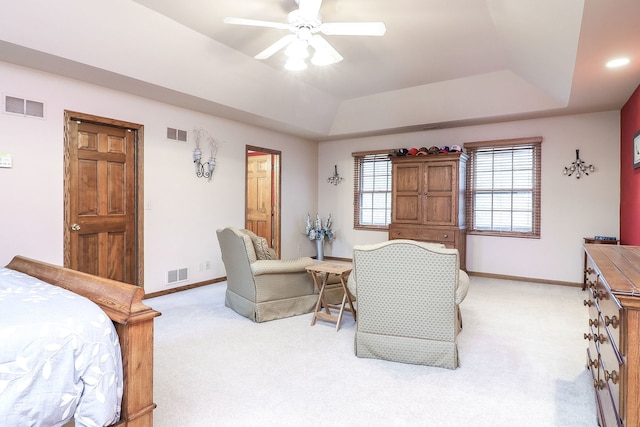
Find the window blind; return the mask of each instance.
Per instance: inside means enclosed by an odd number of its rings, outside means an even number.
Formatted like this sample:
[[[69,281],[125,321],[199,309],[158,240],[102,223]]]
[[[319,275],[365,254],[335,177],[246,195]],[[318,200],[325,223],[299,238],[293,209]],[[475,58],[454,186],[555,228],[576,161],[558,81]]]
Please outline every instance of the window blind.
[[[466,218],[469,225],[469,233],[524,237],[540,237],[540,160],[542,137],[468,143],[463,144],[469,157],[468,165],[466,204]]]
[[[391,220],[391,182],[392,168],[388,150],[381,152],[365,152],[353,153],[354,161],[354,228],[387,228]]]

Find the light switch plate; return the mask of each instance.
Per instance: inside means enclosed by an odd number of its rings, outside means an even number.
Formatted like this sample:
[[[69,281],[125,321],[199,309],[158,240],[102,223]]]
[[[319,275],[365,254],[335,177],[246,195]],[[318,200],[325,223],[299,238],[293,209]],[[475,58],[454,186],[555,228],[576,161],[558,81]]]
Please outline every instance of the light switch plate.
[[[12,159],[10,154],[0,154],[0,168],[11,168],[12,166]]]

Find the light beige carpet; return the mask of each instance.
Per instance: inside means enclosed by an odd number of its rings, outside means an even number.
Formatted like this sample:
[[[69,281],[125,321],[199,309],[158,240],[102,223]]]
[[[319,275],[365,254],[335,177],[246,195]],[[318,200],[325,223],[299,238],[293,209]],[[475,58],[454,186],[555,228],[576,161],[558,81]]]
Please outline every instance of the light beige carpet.
[[[592,383],[585,367],[585,343],[582,336],[588,321],[587,312],[582,303],[585,294],[578,288],[472,277],[469,294],[461,306],[464,328],[459,337],[460,368],[453,370],[357,358],[353,351],[355,324],[350,314],[346,314],[340,331],[336,332],[333,324],[322,322],[310,327],[311,314],[259,324],[247,320],[224,306],[225,282],[147,300],[147,304],[163,313],[156,321],[154,394],[157,407],[154,425],[158,427],[192,426],[523,426],[593,427],[597,425]]]

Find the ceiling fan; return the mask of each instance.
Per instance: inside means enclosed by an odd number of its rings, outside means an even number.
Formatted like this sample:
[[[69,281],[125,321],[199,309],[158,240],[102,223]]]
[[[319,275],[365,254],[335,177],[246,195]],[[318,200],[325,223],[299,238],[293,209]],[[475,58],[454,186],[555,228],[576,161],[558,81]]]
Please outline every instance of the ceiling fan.
[[[381,36],[387,31],[383,22],[359,22],[323,23],[319,13],[322,0],[295,0],[299,8],[289,13],[287,17],[287,23],[283,23],[231,17],[224,18],[224,23],[239,25],[257,26],[288,30],[292,33],[283,37],[254,57],[258,59],[267,59],[282,49],[286,48],[284,52],[288,58],[285,68],[292,70],[301,70],[306,68],[305,60],[309,55],[308,46],[313,47],[314,54],[310,61],[316,65],[327,65],[339,62],[344,59],[327,41],[320,33],[327,35],[348,35]]]

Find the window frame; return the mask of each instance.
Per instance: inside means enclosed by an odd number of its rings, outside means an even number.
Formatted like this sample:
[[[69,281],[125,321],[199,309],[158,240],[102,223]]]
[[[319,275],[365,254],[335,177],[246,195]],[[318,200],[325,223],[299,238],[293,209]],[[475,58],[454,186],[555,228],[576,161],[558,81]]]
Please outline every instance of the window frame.
[[[464,144],[464,148],[468,156],[465,202],[467,234],[477,235],[507,237],[528,238],[540,239],[541,233],[541,151],[542,137],[523,138],[469,142]],[[497,190],[493,188],[491,192],[497,191],[515,193],[519,191],[531,191],[532,198],[531,219],[532,230],[525,232],[510,230],[506,231],[494,230],[477,230],[474,222],[475,212],[475,193],[488,190],[474,190],[476,161],[476,154],[482,151],[494,151],[519,150],[531,147],[533,151],[533,162],[531,170],[532,176],[532,184],[531,189],[516,188]],[[513,204],[509,213],[514,214]],[[492,174],[496,172],[492,169]]]
[[[390,150],[377,150],[373,151],[353,152],[352,156],[354,160],[354,215],[353,219],[354,229],[381,231],[388,230],[391,221],[392,199],[392,168],[390,156]],[[362,178],[362,166],[366,158],[373,156],[375,161],[382,161],[386,159],[389,169],[389,182],[386,193],[388,202],[386,204],[385,209],[387,212],[385,216],[389,218],[389,223],[385,225],[361,224],[361,212]]]

